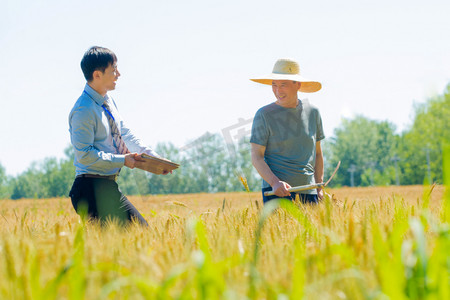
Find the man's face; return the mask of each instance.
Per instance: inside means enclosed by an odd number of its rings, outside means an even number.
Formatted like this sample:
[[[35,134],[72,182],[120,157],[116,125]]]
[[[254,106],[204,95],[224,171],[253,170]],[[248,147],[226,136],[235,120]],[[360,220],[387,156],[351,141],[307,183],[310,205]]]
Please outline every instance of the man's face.
[[[101,82],[105,89],[108,91],[114,90],[116,85],[116,82],[120,74],[117,68],[117,63],[112,63],[114,64],[110,64],[105,70],[104,73],[101,73]]]
[[[297,101],[298,98],[297,93],[300,87],[300,83],[290,80],[273,80],[272,82],[272,86],[273,92],[278,101],[278,102],[283,103],[288,102]]]

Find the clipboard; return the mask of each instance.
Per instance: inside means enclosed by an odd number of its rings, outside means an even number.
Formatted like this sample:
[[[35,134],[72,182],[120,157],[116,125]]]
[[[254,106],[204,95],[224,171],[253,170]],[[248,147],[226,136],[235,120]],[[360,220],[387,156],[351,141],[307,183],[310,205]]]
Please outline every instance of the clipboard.
[[[143,170],[159,175],[164,173],[165,171],[168,172],[178,168],[180,165],[176,163],[172,162],[168,160],[152,156],[151,156],[144,153],[139,155],[144,159],[142,160],[138,160],[136,163],[136,167]]]

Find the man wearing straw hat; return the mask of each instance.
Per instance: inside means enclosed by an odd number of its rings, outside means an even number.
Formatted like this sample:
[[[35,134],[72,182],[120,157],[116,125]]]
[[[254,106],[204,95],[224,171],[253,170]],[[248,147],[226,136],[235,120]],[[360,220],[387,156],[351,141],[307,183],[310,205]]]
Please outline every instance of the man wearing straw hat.
[[[280,59],[276,62],[271,74],[258,78],[250,79],[255,82],[272,86],[276,101],[259,109],[254,117],[251,136],[251,149],[252,163],[263,179],[262,191],[264,204],[271,199],[283,197],[294,200],[296,195],[287,190],[292,187],[312,184],[323,181],[324,168],[323,157],[320,141],[324,138],[321,116],[318,109],[309,103],[307,99],[299,100],[298,92],[312,93],[321,90],[321,83],[304,78],[300,74],[299,63],[290,59]],[[323,198],[323,191],[319,188],[303,191],[298,196],[303,203],[316,203]],[[264,192],[271,191],[275,192],[273,196],[265,196]]]

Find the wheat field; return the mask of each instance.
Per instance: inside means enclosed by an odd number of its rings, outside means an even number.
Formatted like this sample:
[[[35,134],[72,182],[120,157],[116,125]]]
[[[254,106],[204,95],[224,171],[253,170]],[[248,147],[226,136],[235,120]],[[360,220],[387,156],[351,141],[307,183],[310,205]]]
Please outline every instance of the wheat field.
[[[236,193],[136,196],[128,197],[149,223],[149,229],[134,225],[123,228],[112,222],[106,226],[82,222],[74,211],[68,198],[48,199],[0,200],[1,225],[0,234],[0,299],[450,299],[450,228],[450,199],[444,195],[444,186],[394,186],[388,187],[328,189],[331,196],[316,206],[300,205],[286,201],[275,201],[263,207],[260,193]]]

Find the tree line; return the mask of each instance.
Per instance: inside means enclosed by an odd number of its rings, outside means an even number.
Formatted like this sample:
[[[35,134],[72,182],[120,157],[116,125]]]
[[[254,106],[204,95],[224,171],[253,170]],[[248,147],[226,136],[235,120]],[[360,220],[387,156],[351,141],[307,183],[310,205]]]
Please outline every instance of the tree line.
[[[342,186],[401,185],[417,184],[436,182],[441,183],[443,179],[442,164],[444,147],[450,143],[450,84],[444,93],[428,99],[426,103],[416,106],[412,125],[402,133],[396,133],[395,125],[387,121],[371,120],[361,115],[350,119],[343,119],[339,127],[335,129],[333,137],[326,139],[323,143],[325,166],[325,178],[332,172],[338,161],[341,161],[341,168],[330,185],[336,187]],[[206,133],[181,149],[176,147],[171,143],[160,143],[154,148],[158,153],[182,165],[173,174],[165,176],[151,174],[142,170],[123,168],[118,179],[121,190],[128,195],[241,191],[245,190],[242,179],[246,181],[249,190],[255,191],[260,189],[261,179],[251,164],[249,136],[245,134],[237,143],[232,143],[219,133]],[[76,172],[73,163],[73,151],[70,145],[65,150],[64,159],[48,158],[31,164],[27,170],[16,176],[8,176],[0,162],[0,199],[67,197]]]
[[[333,137],[325,142],[324,148],[328,174],[340,159],[341,163],[340,171],[333,181],[334,186],[352,186],[391,185],[396,184],[405,185],[429,183],[436,182],[443,183],[443,149],[450,144],[450,83],[443,94],[431,98],[425,103],[416,106],[414,118],[411,127],[399,134],[394,133],[396,129],[393,123],[386,121],[370,120],[360,115],[350,120],[343,120],[341,125],[335,129]]]
[[[190,143],[186,149],[179,149],[171,143],[160,143],[154,148],[157,153],[181,165],[179,169],[174,170],[172,174],[166,176],[153,174],[137,169],[122,168],[118,179],[118,183],[122,191],[128,195],[164,194],[173,193],[186,193],[244,191],[244,186],[241,180],[244,178],[250,190],[255,190],[260,184],[260,179],[252,167],[250,153],[250,146],[248,138],[241,139],[236,145],[227,144],[220,134],[212,134],[208,132]],[[0,164],[0,199],[41,198],[64,197],[68,195],[75,176],[75,168],[73,164],[73,150],[71,145],[65,149],[65,155],[64,159],[47,158],[40,162],[35,162],[24,172],[15,177],[7,176],[4,169]]]

